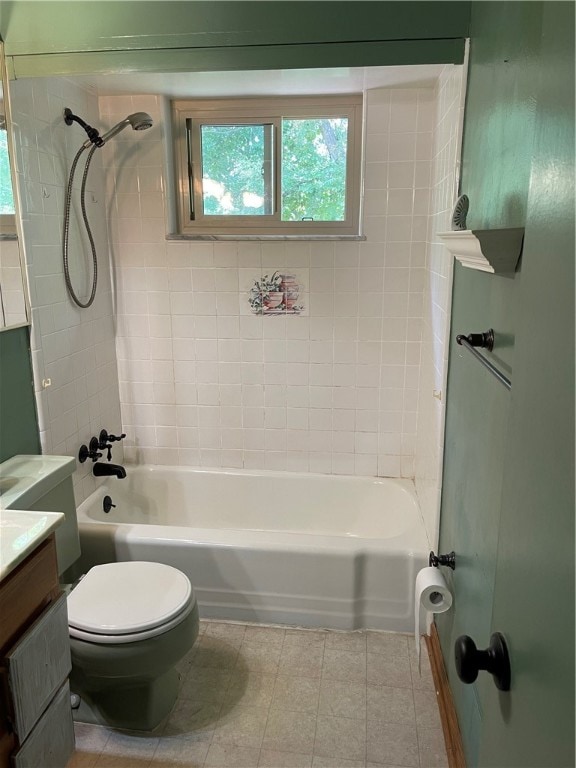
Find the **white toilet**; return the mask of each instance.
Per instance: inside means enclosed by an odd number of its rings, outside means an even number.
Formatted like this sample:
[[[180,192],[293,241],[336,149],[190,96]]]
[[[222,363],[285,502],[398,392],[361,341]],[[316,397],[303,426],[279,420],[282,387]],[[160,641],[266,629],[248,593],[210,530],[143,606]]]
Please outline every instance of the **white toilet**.
[[[186,575],[173,567],[155,562],[114,562],[90,566],[82,564],[72,478],[76,465],[72,457],[40,456],[16,456],[3,463],[3,473],[10,482],[2,497],[5,508],[64,512],[64,522],[56,531],[56,546],[61,580],[73,586],[66,586],[72,661],[71,690],[80,697],[80,703],[74,714],[75,719],[120,728],[149,731],[154,729],[171,710],[178,694],[178,676],[175,667],[192,647],[199,630],[198,610],[193,589]],[[77,580],[85,567],[87,573]]]
[[[153,562],[120,562],[93,566],[68,595],[68,617],[73,668],[70,680],[72,691],[80,696],[80,705],[76,716],[78,720],[138,730],[153,730],[169,712],[177,698],[179,678],[174,666],[191,648],[198,634],[198,610],[193,590],[187,576],[171,566]]]

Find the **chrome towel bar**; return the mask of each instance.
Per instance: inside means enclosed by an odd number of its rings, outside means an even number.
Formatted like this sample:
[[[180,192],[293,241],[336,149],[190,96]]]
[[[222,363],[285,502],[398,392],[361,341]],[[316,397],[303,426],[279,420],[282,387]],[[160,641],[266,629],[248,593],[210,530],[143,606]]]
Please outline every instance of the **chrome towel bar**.
[[[457,343],[467,348],[482,365],[489,370],[509,391],[511,388],[511,381],[497,368],[476,349],[476,347],[485,348],[492,352],[494,345],[494,332],[492,328],[487,331],[482,333],[470,334],[467,336],[460,334],[456,336]]]

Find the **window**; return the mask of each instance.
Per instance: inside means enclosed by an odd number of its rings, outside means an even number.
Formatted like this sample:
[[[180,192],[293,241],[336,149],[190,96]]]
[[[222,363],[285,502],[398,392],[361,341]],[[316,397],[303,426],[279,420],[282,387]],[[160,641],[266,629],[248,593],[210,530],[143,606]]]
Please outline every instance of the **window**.
[[[222,101],[177,101],[173,103],[174,121],[178,137],[177,144],[179,187],[179,232],[186,235],[359,235],[360,166],[362,95],[273,99],[242,99]]]
[[[8,141],[5,118],[0,113],[0,235],[16,235],[15,211],[9,154],[8,145]]]

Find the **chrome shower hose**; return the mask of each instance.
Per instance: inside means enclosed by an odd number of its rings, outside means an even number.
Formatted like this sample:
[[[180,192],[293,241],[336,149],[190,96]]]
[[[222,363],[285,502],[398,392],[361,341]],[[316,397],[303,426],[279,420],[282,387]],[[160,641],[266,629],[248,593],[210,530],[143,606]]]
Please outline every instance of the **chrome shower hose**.
[[[82,302],[75,293],[70,277],[69,266],[68,246],[70,222],[70,212],[73,183],[77,164],[81,155],[86,148],[82,146],[76,155],[71,166],[65,201],[63,236],[63,261],[65,282],[70,296],[76,305],[81,308],[89,308],[95,299],[98,276],[98,266],[96,250],[85,207],[85,188],[89,167],[97,145],[91,147],[87,158],[82,179],[80,199],[82,215],[92,254],[93,268],[93,278],[91,292],[87,302]]]

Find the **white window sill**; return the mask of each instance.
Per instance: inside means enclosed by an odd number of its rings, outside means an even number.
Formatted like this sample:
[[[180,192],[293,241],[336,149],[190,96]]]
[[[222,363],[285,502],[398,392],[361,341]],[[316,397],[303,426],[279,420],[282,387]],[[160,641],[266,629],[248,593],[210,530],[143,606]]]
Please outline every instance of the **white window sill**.
[[[263,235],[248,234],[244,235],[240,234],[201,234],[195,235],[167,234],[165,240],[176,241],[364,241],[367,239],[365,235]]]

